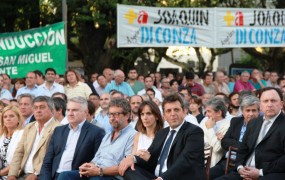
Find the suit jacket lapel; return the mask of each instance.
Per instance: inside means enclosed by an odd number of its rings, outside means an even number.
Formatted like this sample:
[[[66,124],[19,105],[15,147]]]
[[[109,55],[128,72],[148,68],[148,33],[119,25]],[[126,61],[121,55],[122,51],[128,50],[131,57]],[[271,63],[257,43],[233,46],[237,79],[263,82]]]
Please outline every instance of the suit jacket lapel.
[[[70,128],[69,130],[69,125],[67,125],[64,130],[62,137],[63,139],[61,140],[64,140],[58,143],[60,143],[64,142],[66,143],[61,146],[61,151],[59,152],[63,152],[66,146],[67,140],[69,134]]]
[[[88,127],[91,125],[86,121],[85,121],[81,129],[81,131],[78,141],[76,145],[75,154],[74,152],[74,156],[75,158],[77,153],[79,149],[79,148],[83,142],[83,139],[84,141],[86,135],[88,131]]]
[[[252,135],[253,143],[251,147],[251,149],[254,149],[256,147],[256,143],[261,129],[262,127],[263,121],[263,117],[259,117],[256,122],[256,127],[254,127],[255,131],[254,130]]]
[[[183,134],[185,127],[186,129],[187,123],[186,121],[185,121],[177,133],[177,134],[171,146],[170,150],[170,152],[172,148],[177,142]]]

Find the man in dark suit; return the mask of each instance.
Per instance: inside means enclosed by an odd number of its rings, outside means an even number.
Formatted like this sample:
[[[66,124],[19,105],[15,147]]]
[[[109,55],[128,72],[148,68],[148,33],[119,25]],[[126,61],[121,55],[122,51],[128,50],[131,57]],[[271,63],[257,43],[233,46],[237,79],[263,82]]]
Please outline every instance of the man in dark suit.
[[[285,115],[280,111],[283,107],[283,99],[281,91],[279,89],[268,87],[261,90],[260,99],[260,108],[264,115],[264,116],[258,118],[250,121],[248,125],[241,145],[237,154],[237,158],[236,162],[237,172],[233,172],[228,175],[221,177],[217,179],[228,179],[232,180],[239,179],[244,179],[281,180],[285,179],[285,130]]]
[[[229,129],[228,130],[225,135],[221,141],[221,145],[223,149],[224,149],[227,153],[230,146],[237,148],[239,148],[243,138],[246,128],[247,125],[250,120],[258,117],[259,113],[259,100],[256,96],[250,95],[249,95],[244,98],[243,98],[241,103],[240,106],[242,112],[242,116],[240,117],[236,117],[232,118]],[[226,155],[219,161],[217,165],[216,165],[210,169],[210,179],[214,179],[224,175],[226,166],[226,158],[228,155],[226,152]]]
[[[170,127],[163,129],[156,134],[152,144],[151,145],[148,150],[143,150],[140,152],[140,156],[128,156],[120,163],[119,170],[120,174],[124,176],[125,180],[132,180],[134,179],[139,180],[148,179],[165,180],[186,179],[205,180],[204,155],[204,142],[203,137],[204,137],[202,129],[192,124],[185,121],[186,112],[184,109],[184,104],[182,98],[177,93],[164,98],[163,105],[164,116]]]
[[[61,172],[73,170],[78,170],[80,165],[86,162],[91,161],[98,149],[104,135],[104,130],[98,127],[93,125],[86,121],[87,109],[87,102],[85,98],[79,97],[74,97],[68,101],[67,108],[67,117],[69,124],[59,127],[55,129],[50,142],[41,170],[40,174],[39,179],[43,180],[47,180],[56,179]]]

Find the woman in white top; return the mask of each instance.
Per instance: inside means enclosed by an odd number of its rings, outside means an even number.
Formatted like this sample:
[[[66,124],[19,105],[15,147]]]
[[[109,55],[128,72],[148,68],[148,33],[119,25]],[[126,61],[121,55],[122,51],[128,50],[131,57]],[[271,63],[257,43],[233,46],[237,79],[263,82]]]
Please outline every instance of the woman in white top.
[[[23,131],[22,129],[24,121],[23,117],[20,114],[19,110],[16,106],[10,105],[3,109],[1,121],[0,142],[0,164],[1,168],[0,173],[0,178],[2,179],[6,179],[6,177],[9,171],[9,164],[11,161],[13,157],[13,155],[20,140],[22,136]]]
[[[163,128],[163,121],[162,116],[158,107],[153,101],[144,101],[140,106],[138,112],[138,119],[137,126],[138,132],[135,136],[134,140],[134,144],[132,152],[132,154],[140,156],[141,152],[140,150],[147,150],[149,146],[150,146],[157,131],[158,131]]]

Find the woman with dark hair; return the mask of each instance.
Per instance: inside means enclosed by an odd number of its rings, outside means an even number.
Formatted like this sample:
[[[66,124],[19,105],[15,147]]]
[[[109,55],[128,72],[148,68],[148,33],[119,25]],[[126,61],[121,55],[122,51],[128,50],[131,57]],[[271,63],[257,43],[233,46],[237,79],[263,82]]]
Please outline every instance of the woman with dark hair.
[[[138,150],[146,150],[150,146],[157,131],[158,131],[163,128],[163,121],[162,116],[158,107],[153,101],[144,101],[140,106],[138,112],[138,119],[137,126],[138,132],[135,136],[134,140],[134,144],[132,152],[132,154],[140,156],[140,151]]]
[[[170,81],[170,85],[172,92],[173,92],[177,93],[178,91],[179,84],[178,81],[179,80],[173,79],[171,80]]]
[[[189,109],[192,115],[196,117],[198,123],[200,124],[200,123],[204,118],[205,117],[202,113],[202,100],[195,96],[194,95],[190,101],[189,108]]]
[[[17,93],[18,89],[20,89],[20,88],[25,86],[25,80],[21,78],[17,78],[19,79],[15,79],[14,84],[14,86],[12,92],[12,96],[14,99]]]

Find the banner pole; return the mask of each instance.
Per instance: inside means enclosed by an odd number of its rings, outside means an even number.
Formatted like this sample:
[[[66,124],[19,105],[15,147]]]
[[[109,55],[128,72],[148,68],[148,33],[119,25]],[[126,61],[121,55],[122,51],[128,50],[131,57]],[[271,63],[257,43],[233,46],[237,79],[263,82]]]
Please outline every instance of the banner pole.
[[[66,65],[65,66],[65,70],[67,70],[68,64],[68,50],[67,35],[67,7],[66,0],[62,0],[62,18],[63,22],[65,22],[64,28],[65,32],[65,36],[66,50],[66,62],[65,60]]]

